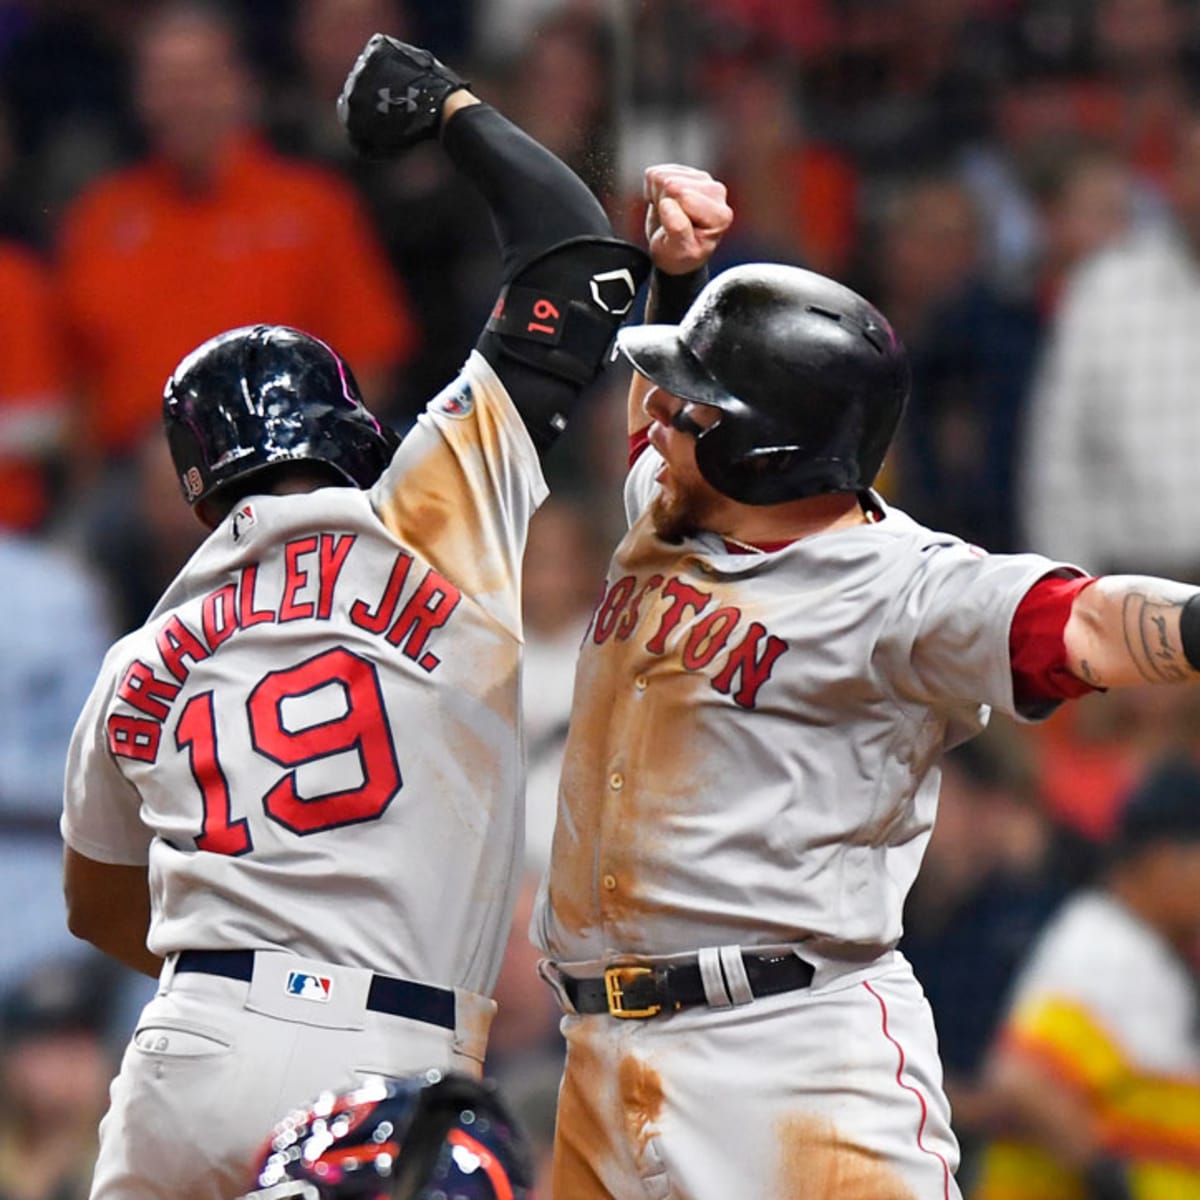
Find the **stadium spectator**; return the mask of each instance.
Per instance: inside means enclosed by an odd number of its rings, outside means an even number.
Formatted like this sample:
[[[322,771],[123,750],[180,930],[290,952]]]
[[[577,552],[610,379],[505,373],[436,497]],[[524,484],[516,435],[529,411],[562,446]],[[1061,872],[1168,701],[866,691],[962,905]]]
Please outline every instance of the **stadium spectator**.
[[[890,315],[910,354],[913,382],[908,411],[895,448],[895,501],[918,519],[952,525],[960,535],[994,553],[1014,550],[1015,500],[1013,489],[1018,424],[1038,345],[1040,321],[1033,306],[1003,293],[988,278],[983,258],[981,218],[969,190],[951,174],[919,175],[895,189],[884,209],[873,260],[878,276],[866,293]]]
[[[1072,280],[1063,297],[1033,394],[1024,448],[1024,519],[1029,543],[1094,572],[1114,571],[1163,575],[1189,581],[1200,580],[1200,551],[1194,520],[1195,463],[1200,456],[1200,410],[1195,401],[1194,382],[1200,373],[1200,343],[1194,333],[1200,314],[1200,114],[1194,113],[1178,143],[1172,179],[1174,222],[1137,233],[1093,258]]]
[[[0,716],[0,913],[4,914],[4,932],[0,942],[0,990],[14,986],[29,971],[51,957],[84,954],[84,947],[67,932],[61,881],[63,847],[58,828],[67,747],[76,718],[89,691],[111,636],[106,598],[95,579],[70,554],[41,540],[0,531]]]
[[[151,147],[144,162],[94,183],[66,216],[62,240],[61,271],[73,363],[85,394],[83,456],[125,456],[158,420],[163,383],[174,364],[190,347],[223,328],[262,321],[295,325],[335,344],[354,368],[367,398],[379,407],[390,394],[389,371],[412,350],[413,327],[368,221],[343,182],[314,167],[283,160],[267,150],[252,130],[252,80],[239,52],[236,29],[222,12],[201,2],[171,2],[150,14],[134,49],[138,107]]]
[[[1167,760],[1142,780],[1124,807],[1112,858],[1101,886],[1071,898],[1047,928],[1018,979],[993,1064],[993,1085],[1010,1131],[989,1149],[974,1200],[1070,1200],[1082,1195],[1108,1200],[1149,1200],[1154,1197],[1190,1198],[1200,1195],[1200,1015],[1194,958],[1200,935],[1200,774],[1191,760]]]
[[[18,189],[12,171],[13,157],[6,112],[0,104],[0,349],[0,503],[0,529],[30,530],[41,525],[49,512],[51,490],[47,470],[62,448],[68,415],[57,309],[48,268],[25,243],[14,236],[4,216],[5,200]]]
[[[476,189],[458,186],[453,169],[435,145],[417,146],[400,162],[372,161],[353,154],[336,116],[334,102],[344,79],[345,67],[375,30],[388,29],[403,37],[410,22],[399,0],[300,0],[293,30],[293,70],[289,79],[274,91],[270,106],[270,131],[275,146],[339,170],[353,183],[371,215],[391,263],[412,302],[414,318],[420,329],[420,352],[404,365],[391,415],[398,426],[407,425],[428,399],[454,376],[471,347],[499,286],[499,264],[487,206]]]
[[[789,62],[760,49],[753,55],[732,56],[712,65],[708,90],[715,114],[717,174],[728,186],[730,203],[738,214],[738,228],[722,248],[716,267],[739,261],[772,260],[798,264],[823,273],[842,276],[850,265],[858,224],[859,176],[849,158],[835,147],[813,136],[803,120],[798,74]]]
[[[0,95],[12,110],[14,143],[22,184],[15,206],[39,245],[51,243],[64,206],[89,182],[133,151],[138,137],[129,99],[127,48],[139,23],[158,0],[40,0],[33,4],[0,4],[0,24],[17,11],[9,44],[0,48]]]
[[[49,962],[0,997],[0,1200],[86,1200],[96,1144],[96,1125],[105,1108],[108,1080],[113,1068],[104,1040],[108,982],[100,966]]]
[[[945,759],[937,821],[918,879],[906,902],[901,950],[911,963],[933,1010],[946,1085],[962,1156],[958,1176],[959,1187],[968,1195],[977,1157],[992,1118],[994,1103],[982,1070],[986,1051],[1004,1011],[1005,997],[1030,946],[1065,894],[1092,866],[1077,844],[1054,826],[1040,806],[1022,754],[1023,744],[1003,735],[1015,726],[994,724],[985,735],[952,751]]]
[[[1074,138],[1046,145],[1040,162],[1031,165],[1028,175],[1029,192],[1038,219],[1039,243],[1031,290],[1039,312],[1048,318],[1056,309],[1064,287],[1074,270],[1103,248],[1118,241],[1132,230],[1136,206],[1136,181],[1131,168],[1115,152],[1084,139]]]

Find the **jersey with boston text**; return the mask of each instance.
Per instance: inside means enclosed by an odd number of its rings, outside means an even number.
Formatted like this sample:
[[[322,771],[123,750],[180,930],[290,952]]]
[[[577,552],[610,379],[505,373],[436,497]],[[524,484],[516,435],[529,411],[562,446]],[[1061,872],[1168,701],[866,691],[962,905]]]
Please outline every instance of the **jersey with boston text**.
[[[816,958],[865,960],[895,945],[900,936],[902,904],[917,872],[935,817],[941,752],[980,731],[993,708],[1028,719],[1048,714],[1053,705],[1016,713],[1008,638],[1013,614],[1028,589],[1043,576],[1079,572],[1037,555],[993,556],[883,505],[880,521],[808,537],[767,553],[735,552],[718,537],[704,533],[673,545],[656,536],[648,511],[662,459],[647,447],[630,472],[625,495],[631,528],[617,550],[581,650],[551,860],[533,926],[535,939],[555,960],[578,963],[620,954],[663,956],[723,944],[766,945],[805,942]]]
[[[238,505],[184,566],[144,625],[112,647],[76,728],[69,754],[62,831],[68,845],[89,858],[110,864],[149,864],[152,909],[150,950],[283,948],[310,957],[480,992],[490,992],[506,937],[522,836],[523,764],[520,749],[520,570],[528,519],[547,493],[535,449],[504,387],[484,358],[474,352],[457,380],[430,404],[373,490],[329,486],[307,494],[252,497]]]

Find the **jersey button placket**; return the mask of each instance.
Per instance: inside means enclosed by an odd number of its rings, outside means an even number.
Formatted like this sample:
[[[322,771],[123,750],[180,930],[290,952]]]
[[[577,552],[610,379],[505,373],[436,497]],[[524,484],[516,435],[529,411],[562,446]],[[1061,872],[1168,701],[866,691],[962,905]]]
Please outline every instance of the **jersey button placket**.
[[[616,817],[616,803],[619,795],[625,784],[624,776],[620,769],[614,767],[610,772],[607,779],[607,786],[609,794],[609,803],[607,807],[611,820]],[[607,923],[609,914],[605,900],[614,896],[618,886],[617,876],[612,871],[606,871],[601,875],[599,880],[601,889],[600,902],[601,909]]]

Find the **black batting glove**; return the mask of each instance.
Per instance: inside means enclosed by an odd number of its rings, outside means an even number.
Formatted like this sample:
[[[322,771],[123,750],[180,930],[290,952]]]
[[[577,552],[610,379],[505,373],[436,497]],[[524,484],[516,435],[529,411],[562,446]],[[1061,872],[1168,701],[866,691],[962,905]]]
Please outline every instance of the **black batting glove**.
[[[435,138],[439,133],[443,103],[448,95],[470,85],[426,50],[405,43],[385,34],[373,34],[349,73],[337,103],[338,115],[356,152],[368,158],[387,158],[425,140]]]

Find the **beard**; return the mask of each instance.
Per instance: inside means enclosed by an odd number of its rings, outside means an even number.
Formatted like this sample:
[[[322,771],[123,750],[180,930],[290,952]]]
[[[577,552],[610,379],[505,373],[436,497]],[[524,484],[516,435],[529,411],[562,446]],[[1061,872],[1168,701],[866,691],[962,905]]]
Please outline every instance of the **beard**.
[[[662,540],[676,544],[702,531],[704,509],[703,498],[698,492],[674,479],[670,490],[661,489],[652,502],[650,512],[652,523],[657,534]]]

